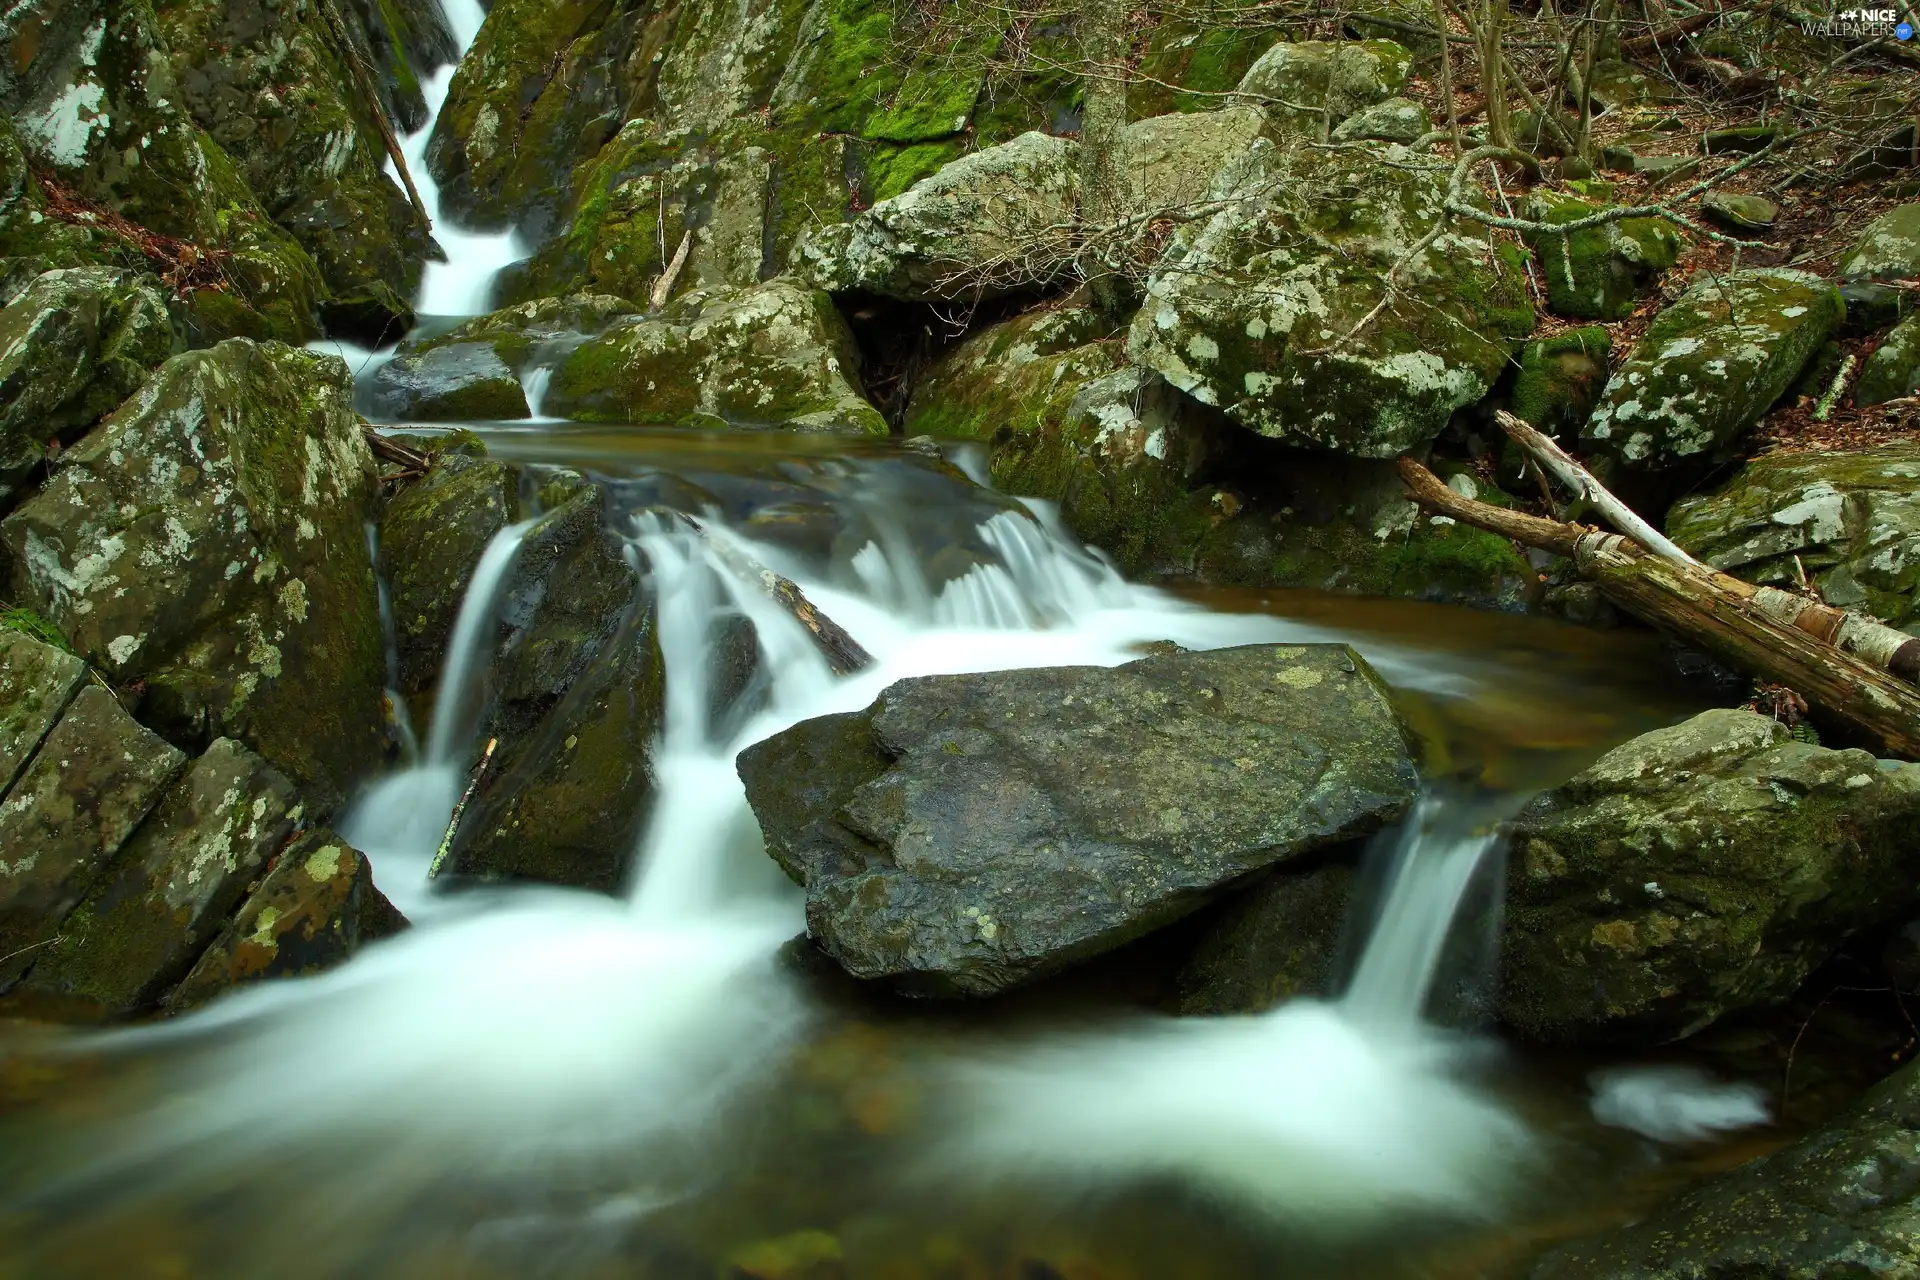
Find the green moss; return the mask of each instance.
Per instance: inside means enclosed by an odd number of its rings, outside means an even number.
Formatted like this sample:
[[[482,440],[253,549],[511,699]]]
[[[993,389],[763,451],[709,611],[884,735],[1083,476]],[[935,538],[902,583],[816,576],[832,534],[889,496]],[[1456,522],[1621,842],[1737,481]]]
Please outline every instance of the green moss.
[[[0,609],[0,627],[14,631],[71,654],[76,653],[71,643],[57,626],[35,610],[24,606],[9,606]]]
[[[1557,314],[1579,318],[1618,320],[1630,315],[1641,299],[1677,261],[1683,243],[1674,228],[1662,218],[1628,218],[1566,235],[1539,233],[1525,236],[1546,283],[1549,305]],[[1600,211],[1605,206],[1570,196],[1541,193],[1529,200],[1527,212],[1531,218],[1556,225],[1572,222]]]
[[[1214,110],[1226,104],[1223,95],[1234,89],[1249,67],[1276,39],[1274,32],[1260,27],[1200,26],[1170,20],[1159,24],[1148,37],[1140,65],[1141,74],[1129,87],[1129,111],[1135,119],[1170,113]]]
[[[1602,326],[1585,326],[1526,344],[1519,355],[1518,369],[1508,398],[1512,413],[1549,435],[1575,434],[1588,418],[1602,391],[1608,374],[1612,336]]]
[[[869,156],[867,164],[867,185],[874,202],[888,199],[903,192],[964,152],[965,144],[957,139],[899,147],[876,147]]]

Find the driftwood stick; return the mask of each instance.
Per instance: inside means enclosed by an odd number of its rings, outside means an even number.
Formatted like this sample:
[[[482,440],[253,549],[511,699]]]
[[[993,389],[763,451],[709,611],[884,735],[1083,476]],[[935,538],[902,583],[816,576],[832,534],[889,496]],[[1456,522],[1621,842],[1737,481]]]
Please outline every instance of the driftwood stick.
[[[431,232],[432,221],[414,182],[395,131],[379,96],[377,85],[346,22],[331,0],[320,0],[320,7],[332,32],[342,47],[342,54],[351,75],[373,118],[384,148],[393,164],[422,228]]]
[[[1616,529],[1632,538],[1649,550],[1668,559],[1693,564],[1693,558],[1649,524],[1628,506],[1613,495],[1550,438],[1508,411],[1497,411],[1495,420],[1509,436],[1538,463],[1607,519]]]
[[[670,262],[666,266],[661,276],[652,288],[649,299],[650,309],[658,311],[665,305],[684,266],[691,248],[692,232],[687,230],[683,235]]]
[[[452,850],[455,835],[463,816],[489,765],[498,745],[498,738],[489,738],[481,758],[471,774],[468,784],[453,810],[444,834],[428,870],[427,877],[430,881],[438,877]]]
[[[679,519],[701,534],[718,557],[726,561],[740,574],[756,582],[767,597],[793,617],[807,631],[835,674],[846,675],[864,668],[873,662],[873,658],[857,640],[815,606],[796,583],[773,571],[725,541],[709,537],[699,521],[682,513],[676,513]]]
[[[396,441],[370,426],[363,426],[363,435],[371,451],[376,458],[402,466],[409,469],[424,472],[430,467],[431,461],[428,456]]]
[[[1858,640],[1879,625],[1773,588],[1759,588],[1700,564],[1663,559],[1624,537],[1508,511],[1462,497],[1414,460],[1402,457],[1396,465],[1414,500],[1429,510],[1567,557],[1617,606],[1753,676],[1786,686],[1885,754],[1920,760],[1920,690],[1908,681],[1920,675],[1920,640],[1881,626],[1877,649]],[[1857,624],[1863,628],[1851,642],[1842,637]],[[1884,651],[1884,663],[1872,660]]]

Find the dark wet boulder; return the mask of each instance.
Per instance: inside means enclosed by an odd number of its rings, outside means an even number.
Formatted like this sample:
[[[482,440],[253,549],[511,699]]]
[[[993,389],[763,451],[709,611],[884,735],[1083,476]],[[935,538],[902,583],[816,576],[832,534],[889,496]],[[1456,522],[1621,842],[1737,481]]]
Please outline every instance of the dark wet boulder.
[[[884,435],[888,425],[859,390],[859,358],[850,332],[827,295],[783,277],[754,287],[696,292],[681,297],[661,316],[629,319],[574,349],[553,375],[548,408],[554,415],[586,421],[660,424],[774,426],[806,431],[845,431]]]
[[[518,372],[503,363],[491,345],[477,342],[440,343],[420,352],[402,352],[380,368],[373,378],[371,413],[390,421],[463,422],[527,418],[531,414]]]
[[[1704,273],[1653,321],[1609,381],[1601,403],[1584,430],[1582,439],[1592,448],[1631,463],[1658,468],[1690,460],[1707,461],[1736,442],[1773,406],[1838,326],[1844,309],[1836,289],[1815,275],[1787,268],[1765,268],[1718,276]]]
[[[183,977],[224,926],[248,888],[285,843],[304,813],[291,783],[252,752],[231,739],[219,739],[184,771],[62,926],[60,939],[47,947],[12,995],[20,1007],[38,1014],[91,1019],[126,1016],[152,1008]]]
[[[0,796],[4,796],[84,683],[87,675],[85,663],[73,655],[9,627],[0,626]]]
[[[177,347],[166,295],[153,277],[106,267],[50,270],[38,276],[0,311],[0,505],[44,457],[50,444],[69,442],[132,393]]]
[[[1362,148],[1279,150],[1262,140],[1221,173],[1211,194],[1227,203],[1213,218],[1181,227],[1155,267],[1128,336],[1128,355],[1172,384],[1261,435],[1361,457],[1391,458],[1433,438],[1457,410],[1484,397],[1534,324],[1517,247],[1491,263],[1479,228],[1444,213],[1444,176],[1388,162]]]
[[[1677,263],[1683,243],[1674,227],[1660,218],[1623,218],[1569,234],[1531,233],[1526,237],[1546,284],[1550,310],[1562,316],[1610,321],[1630,316],[1642,298],[1656,289],[1663,274]],[[1542,191],[1528,198],[1523,212],[1528,219],[1553,225],[1567,224],[1604,211],[1609,206],[1574,196]]]
[[[29,763],[0,802],[0,958],[0,990],[12,986],[77,907],[183,765],[186,756],[134,720],[107,690],[89,685],[74,696]]]
[[[399,689],[410,696],[432,688],[474,570],[491,540],[511,520],[516,502],[514,475],[502,462],[456,449],[437,450],[427,474],[393,495],[379,525],[381,554],[388,576],[392,615],[399,662]]]
[[[1717,489],[1681,500],[1668,515],[1665,531],[1688,552],[1717,568],[1754,583],[1795,586],[1804,570],[1829,604],[1868,612],[1900,628],[1920,625],[1920,444],[1896,441],[1863,449],[1771,453],[1751,460]]]
[[[1705,1276],[1757,1280],[1892,1280],[1920,1273],[1920,1244],[1911,1227],[1920,1197],[1920,1064],[1909,1063],[1876,1086],[1849,1112],[1784,1148],[1663,1201],[1645,1218],[1626,1227],[1555,1248],[1532,1268],[1531,1280],[1702,1280]]]
[[[344,963],[367,944],[405,929],[407,921],[376,887],[369,859],[326,828],[305,832],[281,852],[231,920],[164,1002],[168,1011],[181,1011],[201,1004],[229,990],[267,980],[311,975]]]
[[[1292,998],[1334,995],[1355,873],[1348,863],[1335,862],[1303,871],[1281,867],[1217,906],[1176,980],[1178,1008],[1182,1014],[1236,1014],[1260,1012]]]
[[[1074,667],[911,679],[893,684],[865,711],[808,720],[743,752],[737,764],[772,857],[807,890],[809,932],[849,973],[919,994],[984,997],[1129,942],[1192,911],[1229,885],[1269,866],[1367,831],[1399,815],[1417,784],[1404,733],[1376,675],[1345,645],[1261,646],[1145,658],[1115,669]]]
[[[220,736],[239,738],[325,802],[339,798],[379,753],[384,659],[366,525],[372,514],[377,472],[351,405],[351,382],[340,360],[280,346],[237,340],[169,359],[136,395],[65,455],[48,485],[0,524],[0,539],[11,557],[13,595],[59,626],[80,653],[118,684],[140,691],[142,719],[195,748]]]
[[[1854,932],[1899,919],[1917,892],[1905,870],[1920,849],[1920,766],[1879,760],[1860,750],[1830,750],[1790,738],[1784,726],[1746,710],[1716,710],[1624,743],[1571,781],[1533,801],[1513,823],[1503,950],[1502,1018],[1528,1037],[1551,1040],[1676,1040],[1730,1013],[1783,1001]]]

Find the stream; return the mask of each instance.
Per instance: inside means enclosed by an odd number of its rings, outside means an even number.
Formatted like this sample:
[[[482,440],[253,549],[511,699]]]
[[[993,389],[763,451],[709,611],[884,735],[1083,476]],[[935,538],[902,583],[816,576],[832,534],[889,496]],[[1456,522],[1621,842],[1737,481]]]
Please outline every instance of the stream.
[[[982,461],[960,448],[941,455],[897,442],[557,423],[472,423],[496,457],[586,472],[606,488],[610,514],[657,608],[667,678],[656,799],[620,897],[528,885],[447,892],[428,885],[427,867],[479,747],[498,608],[520,539],[531,522],[502,530],[473,574],[419,749],[392,772],[368,781],[339,827],[414,926],[318,978],[266,984],[172,1021],[106,1033],[0,1028],[0,1252],[36,1280],[82,1277],[1007,1277],[1008,1279],[1517,1276],[1552,1241],[1639,1210],[1674,1187],[1788,1137],[1750,1085],[1640,1072],[1635,1065],[1520,1054],[1475,1025],[1491,972],[1504,860],[1499,824],[1611,746],[1701,705],[1656,641],[1438,605],[1196,590],[1185,594],[1126,582],[1040,504],[1007,499],[967,480]],[[1119,665],[1160,640],[1191,647],[1335,640],[1353,644],[1393,686],[1423,740],[1431,783],[1409,817],[1373,847],[1349,925],[1348,979],[1325,999],[1291,1000],[1265,1015],[1175,1018],[1164,1007],[1154,939],[1025,992],[978,1006],[930,1006],[876,996],[827,971],[798,942],[803,898],[766,856],[733,760],[742,749],[808,717],[865,707],[888,684],[910,676],[1046,665]],[[511,237],[437,227],[449,261],[428,265],[419,308],[426,318],[483,310],[492,273],[520,254]],[[837,678],[790,616],[717,543],[792,578],[876,658],[870,669]],[[707,649],[720,624],[744,616],[759,644],[759,682],[732,707],[713,707]],[[432,124],[404,141],[427,208],[439,214],[423,155]],[[1662,1116],[1694,1121],[1706,1141],[1662,1145]],[[475,0],[449,0],[463,48],[482,20]],[[1609,1081],[1597,1121],[1586,1073],[1594,1067],[1629,1068]],[[656,514],[667,506],[700,518],[707,537]],[[341,350],[364,378],[382,354]],[[424,86],[436,114],[453,68]],[[537,411],[546,370],[527,370]]]

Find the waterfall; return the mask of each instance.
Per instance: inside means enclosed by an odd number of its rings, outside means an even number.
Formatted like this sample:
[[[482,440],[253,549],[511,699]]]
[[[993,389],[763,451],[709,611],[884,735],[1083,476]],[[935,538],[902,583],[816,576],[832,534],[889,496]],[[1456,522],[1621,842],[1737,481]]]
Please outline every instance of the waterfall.
[[[490,540],[473,572],[449,639],[437,688],[426,756],[428,765],[454,765],[462,762],[476,724],[478,685],[491,658],[491,640],[498,623],[499,596],[528,531],[538,522],[537,517],[503,527]]]

